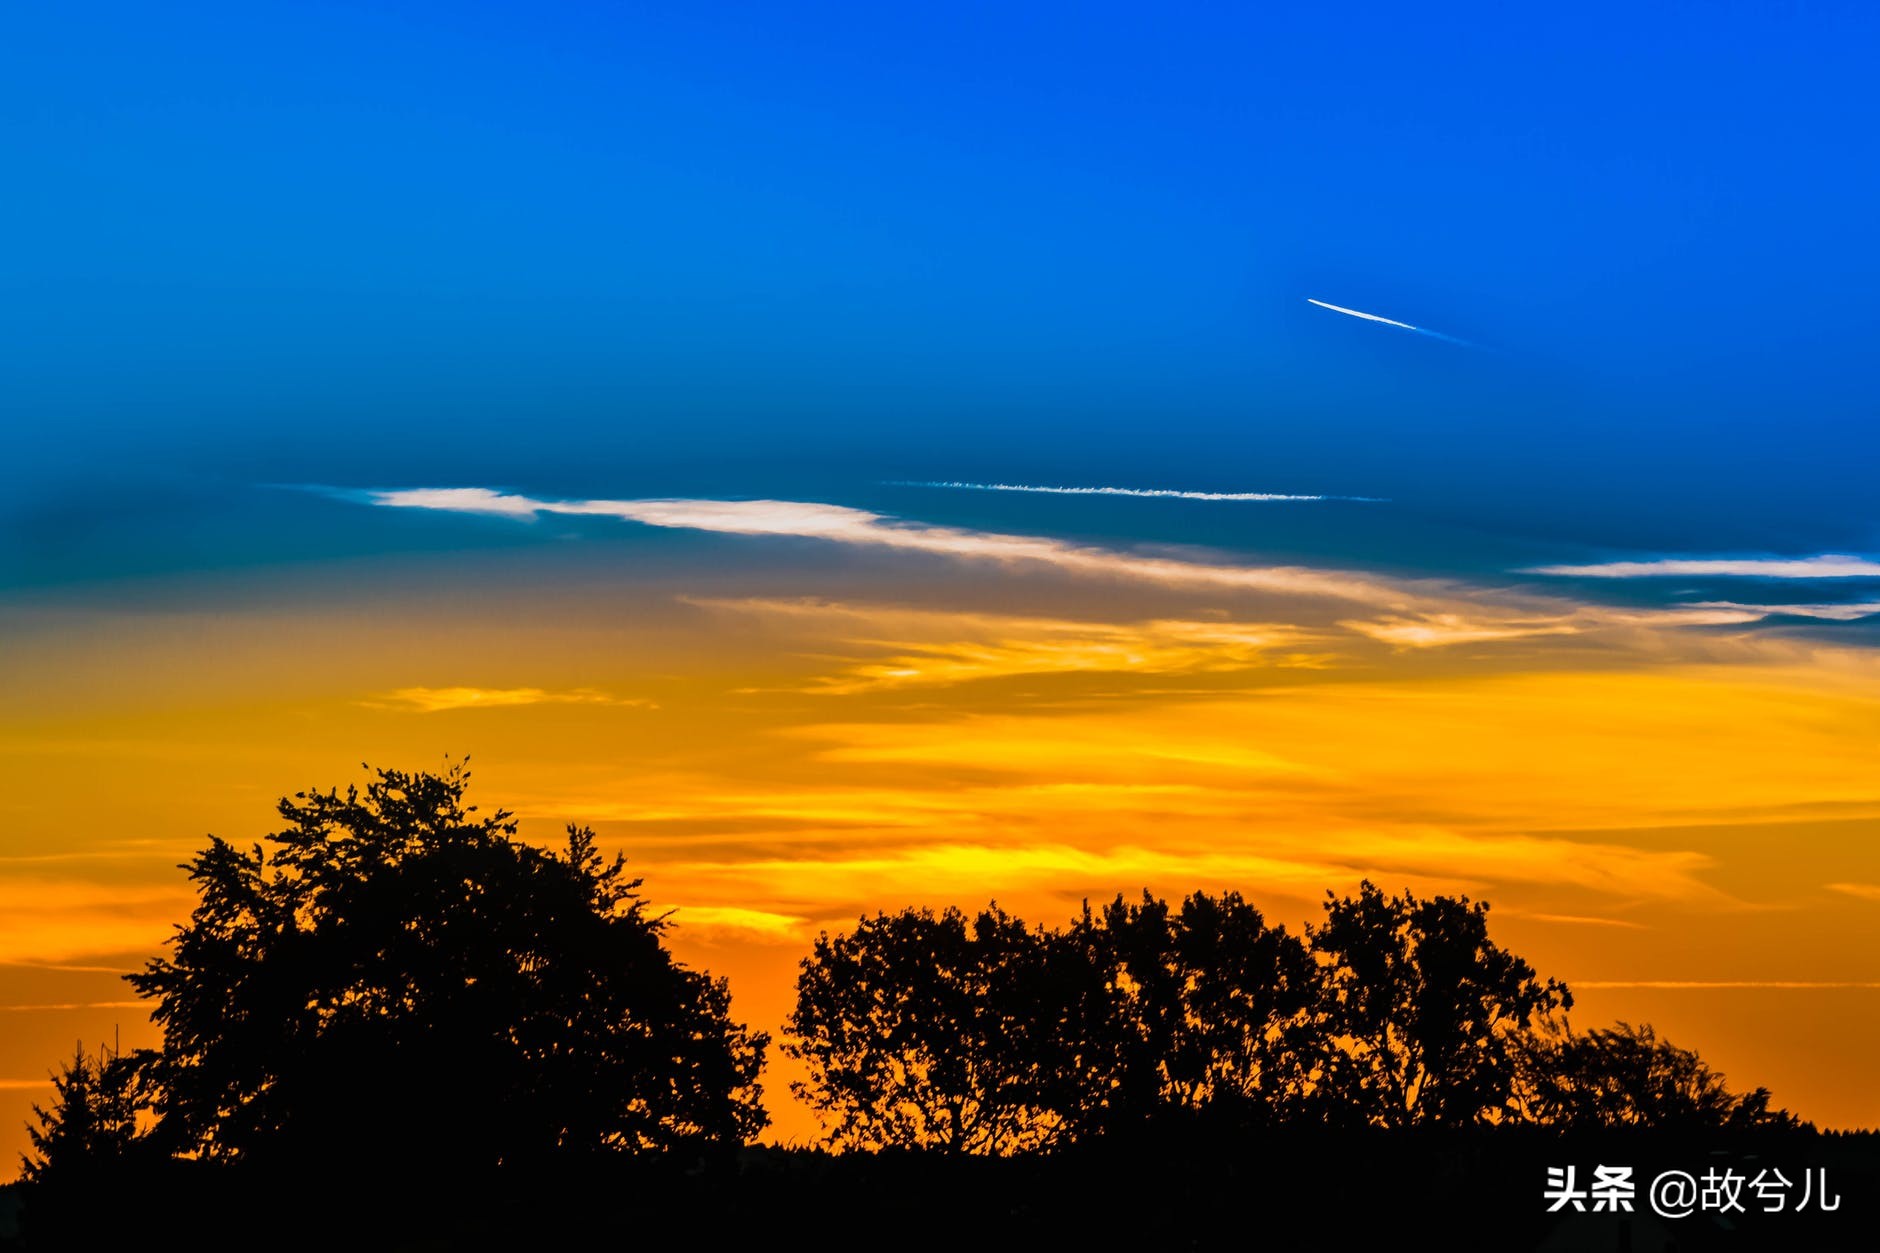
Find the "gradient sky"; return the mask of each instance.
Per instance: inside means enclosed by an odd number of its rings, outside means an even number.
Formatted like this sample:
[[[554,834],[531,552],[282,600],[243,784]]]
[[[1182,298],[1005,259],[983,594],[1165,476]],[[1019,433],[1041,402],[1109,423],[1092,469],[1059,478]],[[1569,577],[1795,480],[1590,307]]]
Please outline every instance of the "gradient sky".
[[[207,833],[259,837],[280,794],[472,753],[479,799],[519,810],[533,839],[588,821],[678,908],[683,955],[731,978],[739,1013],[774,1031],[810,938],[874,908],[999,902],[1035,921],[1064,921],[1085,894],[1236,888],[1292,926],[1359,880],[1488,898],[1501,939],[1576,989],[1578,1024],[1638,1019],[1828,1125],[1880,1124],[1867,1044],[1880,1022],[1880,618],[1876,316],[1880,17],[1869,5],[1342,7],[1298,13],[1084,6],[140,6],[13,11],[0,44],[0,225],[0,741],[0,1137],[76,1037],[152,1038],[118,972],[151,955],[191,900],[177,867]],[[783,1135],[811,1132],[776,1070],[769,1085]],[[990,485],[1160,490],[1161,496],[990,491]]]

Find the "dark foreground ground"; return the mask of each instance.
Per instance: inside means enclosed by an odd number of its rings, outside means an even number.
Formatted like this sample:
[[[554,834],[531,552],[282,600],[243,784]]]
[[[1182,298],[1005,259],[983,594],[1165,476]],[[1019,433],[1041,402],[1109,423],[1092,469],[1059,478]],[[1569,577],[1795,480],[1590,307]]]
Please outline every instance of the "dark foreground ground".
[[[986,1159],[907,1153],[834,1156],[807,1150],[754,1149],[716,1160],[588,1161],[471,1176],[406,1160],[363,1173],[343,1161],[309,1162],[262,1172],[176,1163],[67,1181],[62,1187],[0,1190],[0,1248],[506,1249],[655,1247],[1052,1249],[1074,1243],[1102,1249],[1353,1249],[1612,1250],[1624,1253],[1742,1249],[1823,1250],[1880,1248],[1880,1135],[1787,1133],[1752,1136],[1597,1135],[1502,1130],[1467,1134],[1274,1134],[1203,1144],[1192,1137],[1086,1147],[1046,1157]],[[1576,1187],[1586,1188],[1597,1165],[1631,1166],[1638,1186],[1631,1214],[1548,1212],[1548,1166],[1575,1166]],[[1650,1181],[1671,1169],[1689,1173],[1700,1190],[1709,1171],[1720,1181],[1709,1211],[1669,1220],[1651,1212]],[[1767,1169],[1793,1184],[1758,1193],[1750,1182]],[[1819,1210],[1822,1171],[1837,1212]],[[1794,1212],[1806,1177],[1812,1184],[1807,1210]],[[1741,1180],[1731,1209],[1724,1198],[1732,1174]],[[1763,1212],[1779,1193],[1783,1212]]]

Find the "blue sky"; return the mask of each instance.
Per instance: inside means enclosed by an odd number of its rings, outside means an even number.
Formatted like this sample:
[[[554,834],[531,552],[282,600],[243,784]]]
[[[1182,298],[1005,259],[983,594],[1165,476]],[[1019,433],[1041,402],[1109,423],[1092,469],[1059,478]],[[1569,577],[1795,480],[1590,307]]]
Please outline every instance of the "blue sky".
[[[600,6],[100,5],[12,13],[0,85],[0,152],[14,177],[1,214],[14,245],[0,263],[0,383],[10,430],[0,552],[15,579],[70,578],[407,542],[256,496],[257,484],[505,485],[552,495],[773,494],[878,506],[882,480],[958,479],[1368,495],[1392,501],[1389,527],[1336,525],[1301,544],[1394,561],[1385,532],[1428,531],[1424,565],[1532,541],[1537,561],[1599,551],[1808,553],[1873,549],[1874,372],[1880,112],[1866,62],[1880,21],[1864,6],[1339,6],[1279,15],[1259,6]],[[1138,509],[1118,525],[1254,546],[1293,542],[1240,517]],[[1374,312],[1484,345],[1476,351],[1322,311],[1307,297]],[[1032,527],[1113,525],[1057,501]],[[953,498],[928,513],[991,507]]]

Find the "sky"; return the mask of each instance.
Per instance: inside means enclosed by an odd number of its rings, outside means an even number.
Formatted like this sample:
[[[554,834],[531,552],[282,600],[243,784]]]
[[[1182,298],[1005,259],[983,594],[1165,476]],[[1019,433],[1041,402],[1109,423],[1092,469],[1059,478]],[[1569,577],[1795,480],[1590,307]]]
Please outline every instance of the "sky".
[[[92,5],[11,12],[0,48],[0,227],[0,787],[0,1132],[11,1136],[75,1040],[156,1038],[120,973],[153,956],[192,900],[178,867],[211,831],[246,842],[271,830],[275,797],[471,754],[480,798],[518,810],[530,839],[588,822],[675,908],[680,955],[731,980],[736,1011],[774,1033],[811,940],[877,909],[999,902],[1035,922],[1064,922],[1085,896],[1236,889],[1295,930],[1359,880],[1490,900],[1498,938],[1575,989],[1577,1025],[1639,1020],[1824,1126],[1880,1124],[1866,1042],[1880,1021],[1879,529],[1874,503],[1880,103],[1868,65],[1880,15],[1859,4],[1314,8],[1100,5]],[[776,1066],[767,1082],[781,1139],[815,1134]]]

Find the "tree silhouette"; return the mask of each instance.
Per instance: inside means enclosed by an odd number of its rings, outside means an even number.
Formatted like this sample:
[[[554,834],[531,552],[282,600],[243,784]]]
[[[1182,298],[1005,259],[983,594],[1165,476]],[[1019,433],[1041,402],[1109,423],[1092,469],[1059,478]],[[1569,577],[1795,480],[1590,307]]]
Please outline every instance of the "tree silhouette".
[[[1515,1119],[1520,1038],[1557,1009],[1571,1007],[1570,992],[1487,939],[1485,905],[1458,898],[1388,897],[1367,881],[1356,898],[1327,898],[1325,920],[1301,939],[1273,926],[1238,895],[1191,894],[1175,909],[1145,891],[1140,902],[1090,907],[1064,931],[1032,930],[994,907],[970,922],[958,909],[877,914],[846,935],[821,937],[802,967],[785,1052],[809,1064],[810,1078],[792,1087],[834,1122],[829,1140],[841,1147],[937,1146],[970,1152],[1009,1153],[1100,1135],[1133,1135],[1151,1123],[1203,1115],[1215,1129],[1309,1123],[1349,1126],[1470,1125]]]
[[[1565,1026],[1524,1036],[1518,1054],[1522,1114],[1527,1121],[1567,1129],[1635,1127],[1663,1130],[1715,1131],[1798,1127],[1799,1121],[1786,1111],[1770,1108],[1771,1094],[1763,1087],[1742,1095],[1729,1092],[1722,1075],[1711,1070],[1696,1054],[1658,1037],[1649,1023],[1636,1027],[1622,1021],[1610,1028],[1575,1033]]]
[[[1047,1146],[1065,1133],[1058,1082],[1065,1068],[1054,946],[994,905],[970,921],[955,907],[940,914],[914,909],[862,919],[852,934],[820,937],[803,963],[783,1051],[807,1064],[811,1078],[792,1084],[794,1091],[833,1122],[829,1140],[841,1148],[936,1147],[955,1152],[1001,1154]]]
[[[726,983],[676,964],[663,945],[664,918],[649,914],[620,858],[604,861],[589,830],[571,826],[559,853],[522,843],[507,811],[481,816],[462,802],[470,774],[461,762],[439,775],[381,770],[365,790],[301,793],[277,806],[288,826],[245,851],[215,836],[188,868],[200,902],[171,940],[172,953],[126,978],[155,1005],[165,1044],[136,1060],[153,1089],[157,1140],[170,1153],[215,1158],[298,1160],[335,1154],[356,1161],[425,1163],[440,1169],[525,1161],[573,1151],[738,1144],[766,1124],[756,1081],[767,1037],[730,1022]]]
[[[1309,929],[1312,949],[1323,959],[1322,984],[1326,1030],[1339,1044],[1322,1083],[1333,1105],[1383,1127],[1422,1124],[1467,1125],[1511,1116],[1515,1073],[1512,1037],[1557,1008],[1571,1008],[1570,990],[1554,979],[1540,981],[1527,963],[1487,940],[1487,905],[1449,896],[1420,900],[1407,893],[1392,899],[1367,880],[1356,898],[1327,896],[1325,922]]]
[[[35,1103],[32,1107],[38,1126],[27,1125],[32,1152],[22,1156],[22,1178],[37,1185],[65,1181],[122,1163],[139,1148],[138,1114],[148,1105],[131,1060],[101,1046],[97,1057],[88,1056],[79,1042],[71,1061],[52,1077],[56,1096],[49,1110]]]
[[[1204,1111],[1240,1122],[1272,1123],[1285,1119],[1303,1100],[1322,1051],[1310,1014],[1317,1001],[1317,969],[1305,945],[1282,928],[1269,928],[1259,911],[1232,892],[1219,898],[1193,893],[1175,910],[1145,891],[1140,904],[1128,905],[1120,895],[1098,914],[1086,907],[1066,937],[1095,971],[1104,995],[1098,1011],[1082,1015],[1086,1078],[1083,1120],[1090,1129],[1117,1128],[1174,1110]]]

